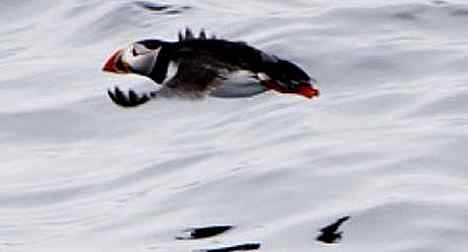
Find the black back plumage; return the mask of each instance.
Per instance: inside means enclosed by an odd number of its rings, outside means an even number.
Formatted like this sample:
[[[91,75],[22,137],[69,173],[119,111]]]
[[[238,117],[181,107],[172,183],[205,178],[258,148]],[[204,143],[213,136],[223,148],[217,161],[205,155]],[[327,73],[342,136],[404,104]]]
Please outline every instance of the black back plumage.
[[[201,30],[197,38],[189,28],[183,32],[179,32],[179,38],[178,42],[174,43],[172,58],[178,59],[190,57],[200,61],[201,64],[213,64],[217,67],[234,68],[249,70],[256,73],[263,72],[274,79],[286,83],[293,81],[307,81],[311,79],[303,70],[296,65],[286,60],[281,59],[275,56],[263,52],[250,46],[244,42],[235,42],[222,39],[218,39],[214,36],[209,39],[204,30]]]
[[[249,70],[256,73],[262,72],[274,79],[286,83],[293,81],[307,81],[311,79],[303,70],[296,65],[288,61],[263,52],[250,46],[246,42],[230,41],[216,38],[216,36],[208,37],[205,31],[201,30],[197,36],[188,28],[183,32],[179,32],[178,37],[178,41],[172,43],[159,40],[143,40],[139,42],[143,44],[150,49],[160,47],[162,48],[160,52],[155,66],[149,77],[158,83],[162,83],[166,79],[168,65],[171,60],[178,61],[185,59],[191,59],[205,65],[212,65],[212,67],[224,68],[229,70],[240,69]]]

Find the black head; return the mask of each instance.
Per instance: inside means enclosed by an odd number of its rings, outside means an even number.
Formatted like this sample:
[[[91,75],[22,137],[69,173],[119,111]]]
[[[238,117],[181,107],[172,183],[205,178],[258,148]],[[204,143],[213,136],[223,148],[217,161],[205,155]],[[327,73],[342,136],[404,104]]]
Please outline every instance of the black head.
[[[131,73],[153,78],[152,76],[158,75],[156,71],[159,59],[163,46],[168,43],[158,40],[143,40],[132,43],[124,49],[120,49],[111,56],[104,65],[103,70],[104,71],[115,73],[126,74]]]

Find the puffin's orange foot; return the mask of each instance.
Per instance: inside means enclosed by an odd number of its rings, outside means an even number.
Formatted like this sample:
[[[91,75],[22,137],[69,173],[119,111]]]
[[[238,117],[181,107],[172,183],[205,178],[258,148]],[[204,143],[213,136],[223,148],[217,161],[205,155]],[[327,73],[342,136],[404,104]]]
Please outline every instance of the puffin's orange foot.
[[[276,80],[272,79],[267,75],[263,73],[259,73],[257,76],[260,81],[260,83],[264,86],[269,89],[271,89],[281,93],[296,94],[303,96],[310,99],[316,96],[319,96],[319,92],[320,93],[318,89],[314,88],[312,84],[307,82],[301,82],[297,84],[293,85],[291,85],[288,87],[283,84],[278,83]]]
[[[298,94],[299,94],[310,99],[316,96],[318,97],[320,94],[319,90],[311,86],[310,84],[306,83],[302,86],[299,86],[298,90]]]

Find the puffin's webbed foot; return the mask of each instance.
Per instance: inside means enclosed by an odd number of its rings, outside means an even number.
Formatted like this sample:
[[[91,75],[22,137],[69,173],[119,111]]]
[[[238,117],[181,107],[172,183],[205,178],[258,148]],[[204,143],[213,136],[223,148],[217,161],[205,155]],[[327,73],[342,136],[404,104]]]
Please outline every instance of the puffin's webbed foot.
[[[118,87],[114,87],[114,91],[110,90],[108,90],[108,94],[112,101],[116,104],[123,107],[135,107],[143,104],[147,102],[152,98],[154,97],[154,93],[140,95],[136,94],[136,92],[130,89],[128,92],[128,96],[123,93]]]

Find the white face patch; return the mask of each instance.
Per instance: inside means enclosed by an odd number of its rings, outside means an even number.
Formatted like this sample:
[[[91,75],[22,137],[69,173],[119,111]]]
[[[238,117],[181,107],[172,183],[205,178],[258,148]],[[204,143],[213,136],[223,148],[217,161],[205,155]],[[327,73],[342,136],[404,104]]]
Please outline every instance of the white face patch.
[[[132,51],[132,53],[134,56],[147,54],[151,52],[152,50],[149,49],[143,45],[138,43],[135,43],[129,46]],[[131,48],[132,47],[133,45],[133,48]]]
[[[150,74],[156,62],[159,52],[161,48],[155,49],[156,50],[151,50],[147,48],[143,45],[135,43],[129,46],[124,52],[122,56],[122,62],[127,65],[132,69],[134,73],[144,75],[146,76]]]

